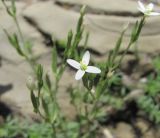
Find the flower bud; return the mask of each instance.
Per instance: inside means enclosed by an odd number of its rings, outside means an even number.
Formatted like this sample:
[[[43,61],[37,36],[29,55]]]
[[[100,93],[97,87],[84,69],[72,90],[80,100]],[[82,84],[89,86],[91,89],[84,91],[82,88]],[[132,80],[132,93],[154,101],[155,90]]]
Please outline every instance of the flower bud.
[[[113,70],[109,70],[107,74],[107,77],[110,78],[113,76],[114,72]]]
[[[26,86],[27,84],[28,89],[30,89],[32,91],[36,88],[35,79],[31,76],[30,75],[27,79]]]

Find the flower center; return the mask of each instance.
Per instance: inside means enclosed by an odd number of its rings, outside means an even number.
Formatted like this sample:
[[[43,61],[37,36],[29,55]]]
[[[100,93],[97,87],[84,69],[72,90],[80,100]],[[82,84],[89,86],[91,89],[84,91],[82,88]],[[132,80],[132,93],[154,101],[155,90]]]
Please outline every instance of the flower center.
[[[150,7],[146,7],[146,13],[149,14],[153,11],[152,10]]]
[[[85,71],[87,69],[87,65],[85,64],[84,64],[81,60],[80,65],[81,70]]]

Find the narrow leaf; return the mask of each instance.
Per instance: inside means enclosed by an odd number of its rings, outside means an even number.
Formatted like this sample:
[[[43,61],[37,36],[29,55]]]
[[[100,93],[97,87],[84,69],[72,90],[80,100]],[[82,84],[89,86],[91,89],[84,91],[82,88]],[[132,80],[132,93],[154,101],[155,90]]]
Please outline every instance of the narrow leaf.
[[[36,96],[35,96],[33,91],[31,91],[30,95],[33,107],[34,107],[34,112],[36,112],[37,114],[38,110],[38,105]]]
[[[53,73],[55,73],[56,75],[57,71],[57,51],[55,47],[52,49],[52,69]]]
[[[19,55],[24,56],[24,53],[23,53],[19,44],[19,41],[17,35],[14,33],[12,36],[8,34],[8,33],[4,28],[4,31],[10,43],[16,50]]]
[[[44,98],[40,99],[42,100],[42,105],[46,115],[49,116],[49,112],[48,105]]]

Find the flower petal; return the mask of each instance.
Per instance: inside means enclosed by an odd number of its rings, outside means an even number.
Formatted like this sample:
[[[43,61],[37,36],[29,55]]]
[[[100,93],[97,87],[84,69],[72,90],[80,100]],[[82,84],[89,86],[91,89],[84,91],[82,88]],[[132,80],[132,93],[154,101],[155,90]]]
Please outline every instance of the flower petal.
[[[101,73],[101,70],[99,68],[92,66],[88,66],[86,70],[86,72],[91,73]]]
[[[138,1],[139,8],[137,8],[141,11],[145,11],[145,8],[142,2],[140,1]]]
[[[80,69],[80,63],[72,59],[67,59],[67,63],[71,66],[77,69]]]
[[[160,15],[160,13],[156,12],[150,12],[149,15],[152,16],[156,16]]]
[[[144,14],[145,12],[145,10],[142,10],[139,6],[137,9]]]
[[[89,51],[86,51],[84,55],[83,54],[82,63],[85,63],[83,64],[88,65],[90,60],[90,55]]]
[[[76,74],[75,77],[76,80],[80,80],[83,76],[85,73],[85,71],[84,71],[80,69],[79,69]]]
[[[154,5],[155,4],[151,3],[147,5],[146,9],[149,9],[147,10],[152,11],[154,7]]]

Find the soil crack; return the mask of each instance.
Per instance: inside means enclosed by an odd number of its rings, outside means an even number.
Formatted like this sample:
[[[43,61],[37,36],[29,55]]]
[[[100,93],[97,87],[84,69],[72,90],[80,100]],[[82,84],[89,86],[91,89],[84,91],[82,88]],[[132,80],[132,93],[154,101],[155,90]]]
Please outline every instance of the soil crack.
[[[96,15],[100,15],[115,16],[130,17],[140,17],[143,15],[139,12],[134,12],[136,13],[124,11],[105,11],[100,9],[96,9],[91,7],[87,5],[86,12],[86,13]],[[81,4],[72,4],[65,2],[55,1],[55,3],[56,5],[66,9],[72,10],[76,12],[79,12],[81,8],[83,5]]]

